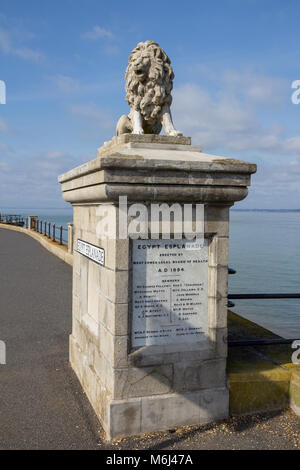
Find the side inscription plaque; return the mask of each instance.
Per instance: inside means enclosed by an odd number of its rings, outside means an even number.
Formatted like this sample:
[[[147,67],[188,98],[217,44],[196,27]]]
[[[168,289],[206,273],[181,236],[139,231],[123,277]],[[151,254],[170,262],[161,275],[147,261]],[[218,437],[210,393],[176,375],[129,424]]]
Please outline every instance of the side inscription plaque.
[[[96,263],[102,266],[106,265],[105,264],[105,252],[103,248],[99,247],[79,239],[77,241],[77,249],[76,251],[81,254],[90,259]]]
[[[209,241],[206,239],[194,241],[176,240],[150,240],[144,241],[132,240],[132,347],[151,345],[186,343],[192,343],[203,340],[207,331],[207,317],[208,249]]]

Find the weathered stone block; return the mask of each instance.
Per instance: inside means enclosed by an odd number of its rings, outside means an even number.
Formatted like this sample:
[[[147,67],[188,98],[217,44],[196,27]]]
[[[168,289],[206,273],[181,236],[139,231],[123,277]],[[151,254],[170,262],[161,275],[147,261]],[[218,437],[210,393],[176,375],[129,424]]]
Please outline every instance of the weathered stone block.
[[[81,348],[79,348],[79,346],[75,339],[71,334],[69,337],[69,353],[70,363],[78,378],[81,383],[82,375],[83,375],[84,359]]]
[[[213,342],[208,336],[205,341],[197,343],[190,343],[162,345],[155,345],[137,349],[129,354],[128,359],[128,365],[135,367],[143,367],[164,364],[168,364],[182,362],[187,362],[193,360],[192,358],[197,357],[198,361],[213,359],[215,356],[215,338],[213,338]]]
[[[74,271],[73,272],[73,291],[74,295],[78,296],[80,299],[81,302],[81,282],[80,271],[79,274]]]
[[[115,376],[114,393],[114,398],[119,399],[130,398],[169,393],[172,389],[173,385],[173,365],[163,365],[161,366],[156,366],[139,368],[117,369],[114,372]]]
[[[87,313],[87,314],[82,315],[81,320],[81,322],[84,328],[86,328],[90,334],[94,336],[96,338],[98,338],[99,334],[98,332],[99,328],[99,326],[97,322],[92,316]]]
[[[116,239],[117,235],[118,220],[119,214],[118,207],[116,204],[106,203],[101,203],[96,206],[95,212],[94,225],[94,232],[97,236],[99,241],[100,240],[103,242],[108,239],[111,240]]]
[[[227,297],[228,293],[228,266],[219,266],[217,267],[209,267],[208,272],[208,296],[213,297]]]
[[[226,328],[227,324],[227,315],[228,309],[227,305],[228,301],[227,297],[208,297],[208,312],[209,310],[208,327],[211,328]]]
[[[92,317],[95,323],[98,323],[99,299],[99,286],[100,272],[99,274],[100,269],[99,265],[98,265],[92,261],[88,261],[88,280],[87,285],[88,283],[87,292],[87,311],[88,315]]]
[[[207,388],[220,387],[221,385],[225,386],[226,380],[226,358],[221,359],[205,361],[191,361],[174,364],[174,388],[177,392],[181,392],[199,390]]]
[[[141,398],[142,403],[141,432],[148,432],[171,429],[175,427],[187,425],[200,424],[200,392],[192,392],[177,394],[175,393],[162,396],[150,397]]]
[[[81,316],[81,312],[80,297],[74,293],[73,295],[72,302],[72,309],[73,317],[80,321]]]
[[[120,336],[116,336],[111,334],[107,329],[100,325],[99,330],[100,351],[106,358],[113,368],[127,367],[128,363],[128,335]]]
[[[81,259],[81,255],[75,251],[76,250],[76,246],[73,252],[73,277],[75,273],[79,276],[80,276],[80,269]]]
[[[118,437],[122,437],[139,434],[141,433],[141,398],[134,398],[136,399],[121,400],[119,401],[115,400],[109,403],[109,422],[108,437],[112,439]]]
[[[227,335],[228,331],[227,328],[209,328],[208,330],[208,334],[212,345],[214,349],[214,353],[216,358],[225,357],[227,357],[228,344],[227,341]]]
[[[78,238],[92,244],[97,246],[99,245],[98,240],[98,238],[95,230],[94,227],[91,227],[90,230],[86,229],[82,229],[79,237]],[[76,247],[75,248],[76,250]]]
[[[200,418],[201,424],[209,423],[213,421],[227,418],[229,413],[229,391],[227,387],[222,387],[224,388],[207,390],[201,393],[200,404]]]
[[[116,270],[129,270],[129,239],[124,240],[120,239],[114,240],[107,240],[105,245],[106,247],[106,265],[109,269]]]
[[[129,296],[128,287],[129,279],[129,275],[128,271],[114,271],[101,267],[99,271],[100,275],[99,288],[100,286],[100,294],[107,298],[109,300],[114,303],[128,303]]]
[[[111,334],[119,336],[126,335],[128,334],[128,303],[114,303],[109,300],[101,295],[99,295],[99,321]]]
[[[82,315],[86,314],[88,311],[88,266],[89,260],[81,255],[80,272],[80,291],[81,307]]]
[[[226,205],[205,205],[205,233],[217,233],[220,238],[219,236],[228,237],[229,231],[229,212],[230,206]]]
[[[229,238],[227,237],[223,237],[219,236],[221,237],[217,237],[217,264],[225,267],[228,268],[228,260],[229,242]]]

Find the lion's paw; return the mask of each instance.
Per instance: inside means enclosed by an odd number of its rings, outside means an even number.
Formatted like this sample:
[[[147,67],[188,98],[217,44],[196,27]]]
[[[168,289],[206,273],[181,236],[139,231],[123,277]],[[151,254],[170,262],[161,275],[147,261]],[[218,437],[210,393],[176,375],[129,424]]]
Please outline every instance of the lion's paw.
[[[133,134],[137,134],[140,135],[144,134],[144,130],[142,129],[136,129],[138,130],[134,130],[133,133]]]
[[[172,131],[167,135],[172,136],[182,136],[183,134],[182,132],[175,130]]]

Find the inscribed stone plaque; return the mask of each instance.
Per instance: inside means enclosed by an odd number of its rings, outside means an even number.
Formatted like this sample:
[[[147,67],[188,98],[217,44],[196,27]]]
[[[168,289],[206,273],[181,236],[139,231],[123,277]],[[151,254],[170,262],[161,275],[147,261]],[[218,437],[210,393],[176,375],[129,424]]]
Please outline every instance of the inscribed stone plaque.
[[[207,309],[208,257],[208,239],[196,240],[198,241],[174,240],[150,240],[144,241],[132,240],[132,347],[148,345],[187,343],[192,343],[203,340],[207,331],[208,314]]]

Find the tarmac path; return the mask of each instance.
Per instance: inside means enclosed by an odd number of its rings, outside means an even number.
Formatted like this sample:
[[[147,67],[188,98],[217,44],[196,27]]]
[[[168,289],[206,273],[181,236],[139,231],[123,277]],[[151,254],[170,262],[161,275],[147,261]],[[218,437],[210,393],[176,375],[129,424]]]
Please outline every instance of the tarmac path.
[[[68,362],[68,338],[71,331],[71,308],[72,268],[46,250],[36,241],[22,233],[0,228],[0,339],[6,343],[6,365],[0,365],[0,449],[104,449],[108,450],[129,449],[186,449],[190,450],[211,449],[298,449],[300,445],[300,419],[290,410],[243,418],[232,418],[220,423],[197,427],[189,427],[122,440],[111,443],[106,442],[100,425]]]
[[[68,362],[68,338],[71,331],[72,281],[72,268],[49,252],[36,241],[24,234],[0,228],[0,339],[6,343],[6,365],[0,365],[0,449],[75,449],[98,448],[99,440],[98,431],[100,427],[86,398]]]

